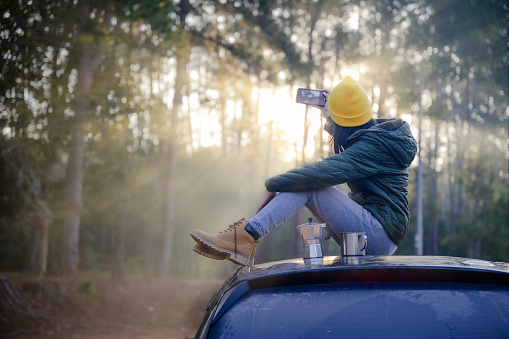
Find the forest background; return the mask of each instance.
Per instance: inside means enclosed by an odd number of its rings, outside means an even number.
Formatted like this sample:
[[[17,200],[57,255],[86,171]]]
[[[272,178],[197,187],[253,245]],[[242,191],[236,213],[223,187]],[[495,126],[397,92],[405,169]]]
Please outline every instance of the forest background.
[[[377,118],[402,118],[410,123],[420,151],[410,169],[409,197],[412,217],[407,237],[395,254],[454,255],[509,262],[508,89],[508,2],[496,0],[316,0],[312,1],[266,0],[193,0],[153,1],[12,0],[0,2],[0,271],[62,272],[87,271],[184,277],[221,278],[234,268],[230,262],[206,259],[192,252],[193,240],[187,235],[195,228],[217,232],[242,217],[252,216],[264,189],[265,178],[330,154],[330,138],[324,131],[319,112],[294,102],[297,87],[331,88],[347,75],[352,75],[368,90]],[[257,247],[257,263],[301,256],[301,242],[294,226],[307,222],[305,209],[277,229]],[[326,241],[326,255],[338,255],[338,246]]]

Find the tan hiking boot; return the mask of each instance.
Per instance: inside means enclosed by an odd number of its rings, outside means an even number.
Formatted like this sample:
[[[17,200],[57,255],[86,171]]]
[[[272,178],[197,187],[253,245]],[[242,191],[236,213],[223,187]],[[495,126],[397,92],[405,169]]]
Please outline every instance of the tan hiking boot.
[[[196,242],[206,248],[208,254],[213,253],[216,257],[220,254],[225,255],[226,259],[240,265],[252,266],[254,262],[255,246],[255,240],[245,229],[248,223],[246,219],[242,219],[230,226],[229,228],[216,234],[211,234],[198,230],[193,231],[190,235]],[[204,255],[203,253],[197,252],[198,253]]]
[[[193,251],[195,252],[211,259],[218,260],[222,260],[226,259],[227,255],[223,253],[217,251],[213,251],[208,248],[200,243],[201,242],[197,242],[195,246],[193,247]]]
[[[216,251],[211,248],[209,248],[199,242],[197,242],[195,246],[191,249],[195,252],[208,258],[216,260],[222,260],[227,259],[228,256],[229,258],[229,254],[221,253],[223,252]],[[253,241],[256,243],[260,243],[262,241],[258,240]],[[253,255],[254,257],[254,252]]]

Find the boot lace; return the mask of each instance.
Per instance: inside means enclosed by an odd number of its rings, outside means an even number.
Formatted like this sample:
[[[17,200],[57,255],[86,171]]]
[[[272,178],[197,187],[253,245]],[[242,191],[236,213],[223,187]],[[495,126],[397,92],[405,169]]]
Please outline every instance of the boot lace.
[[[219,232],[220,233],[227,233],[233,231],[237,232],[236,231],[236,228],[240,226],[244,223],[245,219],[246,218],[243,218],[241,219],[228,227],[228,228],[224,230]]]
[[[242,225],[245,221],[245,218],[243,218],[241,219],[228,227],[228,228],[224,230],[219,232],[220,233],[226,233],[234,231],[234,240],[235,246],[234,251],[235,259],[237,256],[237,228]]]

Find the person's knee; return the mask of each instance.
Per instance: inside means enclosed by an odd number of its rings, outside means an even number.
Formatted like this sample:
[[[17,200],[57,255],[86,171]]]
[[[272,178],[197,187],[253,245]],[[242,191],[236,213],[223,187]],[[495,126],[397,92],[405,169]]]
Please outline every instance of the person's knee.
[[[342,194],[336,188],[332,187],[322,189],[318,190],[308,191],[306,192],[307,196],[307,205],[312,206],[316,206],[320,204],[326,203],[339,199],[336,197],[335,199],[335,197],[338,193]]]

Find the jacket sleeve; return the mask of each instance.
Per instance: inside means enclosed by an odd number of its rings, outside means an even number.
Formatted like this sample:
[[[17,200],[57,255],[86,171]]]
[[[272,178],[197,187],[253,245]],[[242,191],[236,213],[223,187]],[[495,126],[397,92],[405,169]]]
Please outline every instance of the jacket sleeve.
[[[266,189],[271,192],[295,192],[321,189],[354,180],[357,180],[377,174],[379,170],[377,154],[373,154],[373,147],[369,147],[364,143],[356,143],[340,154],[336,154],[318,162],[314,162],[291,170],[283,174],[267,179],[265,183]]]

